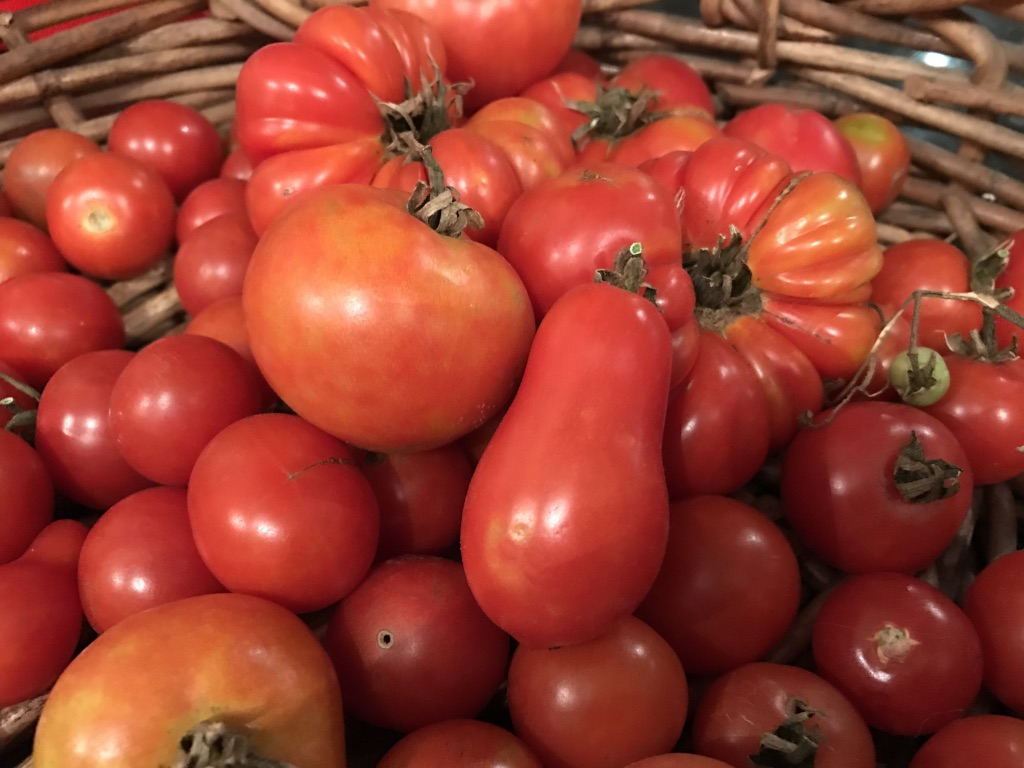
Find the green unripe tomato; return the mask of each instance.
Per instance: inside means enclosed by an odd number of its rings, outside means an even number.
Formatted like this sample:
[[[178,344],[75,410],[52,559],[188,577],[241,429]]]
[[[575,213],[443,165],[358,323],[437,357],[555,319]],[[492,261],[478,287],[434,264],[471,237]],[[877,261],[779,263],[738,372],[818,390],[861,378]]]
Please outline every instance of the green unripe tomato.
[[[892,359],[889,371],[889,382],[906,404],[919,407],[929,406],[939,401],[948,391],[950,383],[950,376],[948,368],[942,356],[935,350],[925,347],[919,347],[913,354],[906,350],[899,353]]]

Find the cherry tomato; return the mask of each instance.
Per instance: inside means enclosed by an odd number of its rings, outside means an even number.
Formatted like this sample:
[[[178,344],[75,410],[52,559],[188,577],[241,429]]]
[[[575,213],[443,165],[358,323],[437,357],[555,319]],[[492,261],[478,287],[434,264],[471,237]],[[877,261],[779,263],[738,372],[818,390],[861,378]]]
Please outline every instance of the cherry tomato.
[[[236,214],[223,214],[207,221],[191,232],[180,245],[176,254],[173,271],[174,284],[184,309],[193,316],[218,299],[233,296],[241,296],[245,273],[258,239],[247,217]]]
[[[986,714],[954,720],[935,733],[916,753],[910,763],[909,768],[960,768],[966,755],[987,768],[1018,768],[1024,755],[1024,721],[1018,718],[995,714]]]
[[[900,195],[910,167],[910,153],[906,139],[898,127],[885,117],[872,113],[853,113],[836,118],[834,123],[853,148],[860,172],[860,188],[874,213],[880,213]]]
[[[429,768],[440,765],[453,768],[542,768],[542,764],[522,740],[507,730],[491,723],[466,719],[452,719],[424,726],[406,735],[390,748],[377,764],[377,768]]]
[[[36,451],[21,437],[6,430],[0,430],[0,486],[4,500],[4,511],[3,522],[0,526],[0,566],[10,562],[21,556],[39,533],[54,517],[54,488],[45,464]]]
[[[19,275],[40,272],[59,272],[68,270],[68,264],[60,254],[50,238],[38,228],[29,223],[17,219],[0,216],[0,284]]]
[[[220,168],[219,177],[230,179],[236,179],[244,181],[248,181],[251,177],[253,170],[253,164],[239,147],[230,152],[225,158]]]
[[[190,233],[206,221],[226,213],[234,213],[244,216],[248,215],[246,204],[246,182],[237,178],[222,178],[218,177],[202,183],[192,190],[181,204],[176,220],[175,235],[178,243],[183,243]]]
[[[630,764],[625,768],[728,768],[728,764],[717,760],[699,755],[686,753],[671,753],[662,755],[658,755],[640,760]]]

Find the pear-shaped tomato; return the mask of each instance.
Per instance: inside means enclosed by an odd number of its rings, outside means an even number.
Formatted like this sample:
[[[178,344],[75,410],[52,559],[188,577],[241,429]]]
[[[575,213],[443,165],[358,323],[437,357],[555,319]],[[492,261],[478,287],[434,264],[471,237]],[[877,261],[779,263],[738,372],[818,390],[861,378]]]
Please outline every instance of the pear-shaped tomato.
[[[633,292],[602,282],[577,286],[557,300],[540,325],[519,390],[482,455],[470,484],[463,515],[461,538],[463,561],[470,587],[487,616],[523,644],[537,648],[579,643],[595,638],[637,607],[656,577],[667,544],[669,500],[660,456],[672,361],[672,348],[668,327],[651,301]]]

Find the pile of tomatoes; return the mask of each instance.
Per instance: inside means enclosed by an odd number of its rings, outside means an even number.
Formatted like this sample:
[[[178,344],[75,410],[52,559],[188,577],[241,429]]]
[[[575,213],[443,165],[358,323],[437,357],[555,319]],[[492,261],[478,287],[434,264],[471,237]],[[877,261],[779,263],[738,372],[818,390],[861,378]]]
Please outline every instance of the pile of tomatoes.
[[[487,14],[461,0],[377,0],[316,10],[289,41],[263,46],[246,62],[237,85],[237,112],[227,142],[199,112],[168,101],[141,101],[118,115],[105,146],[57,128],[24,137],[7,160],[0,200],[0,399],[10,412],[0,433],[0,709],[47,693],[32,749],[35,768],[233,764],[247,754],[299,768],[346,765],[550,768],[873,767],[894,739],[911,768],[947,768],[969,753],[990,768],[1020,765],[1024,740],[1024,554],[1014,540],[988,543],[997,557],[969,579],[970,537],[983,499],[1013,510],[1012,484],[1024,470],[1024,365],[1015,354],[1024,270],[1016,239],[982,256],[930,238],[880,247],[873,217],[897,197],[910,163],[899,129],[873,113],[837,119],[772,103],[719,121],[706,83],[677,57],[645,54],[610,76],[571,45],[581,14],[578,0],[529,14],[512,1]],[[157,269],[170,255],[186,327],[146,345],[131,344],[108,287]],[[500,37],[515,58],[493,57],[488,42]]]

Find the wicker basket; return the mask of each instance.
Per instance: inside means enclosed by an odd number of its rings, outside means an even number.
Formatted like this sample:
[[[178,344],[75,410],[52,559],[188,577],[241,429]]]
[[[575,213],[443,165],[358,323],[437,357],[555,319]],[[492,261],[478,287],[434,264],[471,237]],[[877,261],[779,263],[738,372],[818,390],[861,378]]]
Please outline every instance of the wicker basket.
[[[769,100],[813,108],[831,116],[866,110],[882,113],[905,128],[915,166],[901,196],[879,219],[879,239],[886,244],[921,236],[955,240],[970,256],[985,253],[1010,233],[1024,228],[1024,137],[1016,121],[1024,117],[1024,89],[1013,81],[1024,69],[1024,45],[998,38],[949,0],[700,0],[701,20],[645,9],[653,0],[586,0],[584,20],[575,42],[611,69],[653,50],[680,56],[710,82],[721,117]],[[19,137],[41,127],[60,126],[103,141],[119,109],[144,98],[169,98],[195,107],[226,131],[234,112],[233,86],[244,59],[261,44],[290,38],[296,28],[323,0],[150,0],[29,43],[29,34],[62,22],[123,7],[125,0],[56,0],[25,11],[0,14],[0,40],[10,51],[0,55],[0,168]],[[1016,547],[1024,481],[979,490],[959,537],[926,576],[953,596],[961,595],[972,574],[987,561]],[[135,346],[179,329],[186,318],[172,285],[169,259],[147,275],[106,287],[124,314],[130,345]],[[819,603],[840,575],[809,556],[802,557],[808,599],[800,618],[771,659],[791,663],[806,654],[810,624]],[[0,762],[30,766],[29,739],[41,706],[41,699],[0,711]],[[766,466],[743,498],[778,519],[782,515],[774,489],[778,467]],[[1020,34],[1024,3],[1018,0],[978,0],[1008,29]],[[913,740],[881,740],[880,757],[889,768],[906,765]],[[944,54],[959,66],[938,68],[914,51]],[[369,738],[370,752],[381,744]]]

